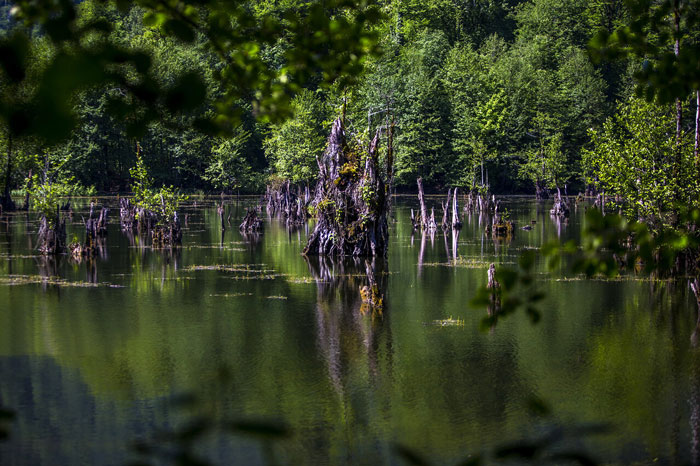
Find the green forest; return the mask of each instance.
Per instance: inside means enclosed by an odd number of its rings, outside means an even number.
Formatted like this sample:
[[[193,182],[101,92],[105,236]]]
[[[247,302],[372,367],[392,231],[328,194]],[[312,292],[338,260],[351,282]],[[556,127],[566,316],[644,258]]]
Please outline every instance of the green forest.
[[[623,198],[630,213],[645,217],[665,211],[671,204],[697,202],[698,36],[697,6],[688,1],[627,2],[620,0],[531,0],[527,1],[393,0],[374,4],[255,0],[238,3],[157,1],[117,2],[93,1],[7,2],[2,7],[2,118],[0,133],[4,194],[18,194],[42,181],[66,184],[66,192],[76,194],[131,192],[138,143],[147,171],[157,184],[200,193],[261,193],[267,185],[289,180],[296,185],[313,185],[318,175],[317,158],[322,156],[332,121],[346,111],[352,137],[362,145],[377,128],[386,128],[390,117],[395,123],[393,186],[400,191],[414,191],[418,176],[432,192],[454,187],[495,192],[546,195],[557,188],[569,194],[602,192]]]

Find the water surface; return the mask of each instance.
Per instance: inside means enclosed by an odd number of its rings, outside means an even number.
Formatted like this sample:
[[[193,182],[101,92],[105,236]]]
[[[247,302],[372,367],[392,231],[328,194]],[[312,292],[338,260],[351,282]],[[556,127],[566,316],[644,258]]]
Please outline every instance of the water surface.
[[[698,314],[683,282],[650,282],[632,276],[618,281],[580,280],[559,270],[547,275],[543,261],[537,262],[537,283],[546,294],[540,324],[533,325],[522,312],[509,317],[487,332],[479,329],[486,312],[468,304],[479,287],[485,284],[488,264],[514,264],[520,252],[554,239],[579,239],[583,220],[583,205],[566,224],[552,221],[545,206],[523,198],[506,198],[504,205],[519,227],[530,223],[532,231],[517,230],[512,241],[496,241],[483,233],[486,219],[467,214],[459,237],[439,232],[433,237],[411,232],[410,211],[415,199],[399,197],[391,224],[391,244],[387,260],[375,264],[386,297],[383,312],[363,312],[359,290],[365,283],[363,261],[304,258],[300,253],[309,230],[305,227],[289,230],[280,219],[265,218],[265,232],[258,237],[242,237],[236,226],[255,199],[228,199],[225,216],[231,219],[223,233],[213,200],[188,201],[182,249],[152,250],[145,239],[125,234],[113,223],[98,259],[77,263],[64,256],[52,261],[38,256],[35,247],[37,223],[32,215],[17,214],[0,219],[0,403],[17,412],[9,440],[0,444],[0,465],[123,464],[139,458],[133,448],[134,441],[160,442],[157,432],[174,432],[199,415],[218,420],[250,420],[286,423],[292,434],[267,448],[258,438],[217,432],[196,439],[195,452],[219,464],[266,464],[272,455],[281,464],[403,464],[394,447],[403,444],[439,464],[451,464],[511,441],[540,438],[553,427],[605,422],[611,429],[602,435],[569,434],[563,445],[583,451],[608,464],[693,464],[700,438],[700,355],[690,342]],[[84,203],[69,220],[68,235],[83,238]],[[533,399],[545,400],[553,415],[540,417],[528,407]],[[192,393],[197,404],[185,408],[174,401]],[[447,318],[455,325],[436,325]]]

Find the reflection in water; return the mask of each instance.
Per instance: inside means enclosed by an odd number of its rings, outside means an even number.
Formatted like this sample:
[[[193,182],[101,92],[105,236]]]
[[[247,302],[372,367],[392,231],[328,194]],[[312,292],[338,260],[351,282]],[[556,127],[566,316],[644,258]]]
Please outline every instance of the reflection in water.
[[[408,207],[397,201],[388,261],[344,261],[300,256],[307,230],[291,230],[273,218],[259,238],[243,238],[235,228],[226,228],[223,238],[214,202],[185,214],[189,221],[181,249],[151,250],[140,237],[119,232],[113,224],[103,252],[90,263],[39,259],[29,245],[33,226],[17,215],[0,228],[0,279],[12,274],[58,276],[69,282],[107,282],[124,288],[58,286],[43,294],[39,284],[0,287],[0,400],[19,411],[15,441],[2,446],[3,464],[122,464],[129,441],[158,429],[170,429],[177,421],[162,401],[192,389],[204,393],[213,411],[230,420],[251,417],[284,418],[296,433],[278,448],[288,464],[396,464],[390,445],[398,441],[441,463],[453,464],[467,452],[487,450],[494,444],[539,432],[538,419],[525,410],[525,400],[534,394],[548,402],[566,420],[611,422],[614,433],[583,445],[608,464],[698,462],[700,365],[697,349],[688,349],[688,340],[697,342],[700,332],[696,317],[681,306],[668,306],[683,293],[663,281],[545,281],[548,296],[539,326],[514,317],[502,320],[491,334],[477,331],[483,316],[466,305],[476,288],[487,281],[483,263],[512,263],[523,248],[536,248],[560,235],[562,240],[577,239],[583,209],[573,213],[570,225],[560,229],[549,219],[547,205],[503,202],[518,225],[533,224],[533,231],[516,234],[511,243],[499,244],[483,233],[488,219],[467,215],[461,232],[448,233],[431,249],[427,235],[412,236]],[[238,449],[247,465],[264,462],[257,448],[205,444],[224,465],[230,448]],[[382,306],[370,306],[373,274]],[[444,327],[431,324],[452,317],[465,325]],[[229,373],[229,384],[215,384],[222,367]],[[233,204],[233,219],[248,205]]]
[[[365,276],[363,277],[361,259],[355,258],[352,263],[323,256],[306,257],[310,273],[316,283],[317,289],[316,317],[317,335],[317,345],[326,362],[329,377],[336,392],[343,399],[347,393],[347,377],[351,370],[346,365],[358,365],[358,358],[366,360],[371,384],[376,386],[379,375],[378,351],[382,335],[385,331],[388,335],[383,338],[387,344],[386,353],[388,366],[391,367],[391,343],[388,307],[382,291],[386,289],[387,276],[384,272],[382,259],[365,260]],[[363,294],[368,287],[380,289],[368,293],[379,293],[382,299],[381,303],[368,303]]]

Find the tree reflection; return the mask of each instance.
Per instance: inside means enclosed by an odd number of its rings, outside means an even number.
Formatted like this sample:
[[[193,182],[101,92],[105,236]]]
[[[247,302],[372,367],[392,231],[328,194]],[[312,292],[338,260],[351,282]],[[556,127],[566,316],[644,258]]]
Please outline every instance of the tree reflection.
[[[384,295],[387,282],[384,270],[385,261],[381,259],[363,260],[356,258],[352,261],[335,260],[328,257],[318,256],[306,258],[310,273],[317,285],[317,301],[315,309],[317,346],[326,364],[329,378],[337,394],[343,399],[348,393],[349,374],[358,366],[366,364],[371,385],[376,385],[381,375],[378,352],[383,339],[386,344],[387,367],[391,367],[391,343],[388,307]]]

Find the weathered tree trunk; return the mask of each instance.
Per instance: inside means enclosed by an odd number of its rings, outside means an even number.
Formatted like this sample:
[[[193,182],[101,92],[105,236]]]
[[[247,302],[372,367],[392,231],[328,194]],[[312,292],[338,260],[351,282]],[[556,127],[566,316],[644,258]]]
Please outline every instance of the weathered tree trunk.
[[[449,187],[446,202],[442,206],[443,215],[441,225],[443,230],[448,230],[451,226],[451,221],[450,206],[452,190]]]
[[[560,218],[569,217],[570,211],[568,204],[565,199],[561,195],[560,188],[557,188],[557,193],[555,196],[553,208],[550,210],[550,214]]]
[[[251,233],[260,232],[262,228],[262,220],[258,218],[257,213],[257,209],[248,209],[246,214],[242,222],[239,227],[239,231],[246,233]]]
[[[49,222],[46,216],[42,216],[40,220],[37,245],[40,252],[45,255],[55,255],[64,253],[66,250],[66,238],[65,221],[60,220],[60,212],[57,208],[55,220],[53,222]]]
[[[458,188],[455,188],[453,192],[452,211],[452,229],[460,229],[462,226],[459,216],[458,197]]]
[[[425,202],[422,178],[419,177],[417,180],[418,190],[418,195],[420,204],[421,218],[421,227],[424,229],[428,229],[429,224],[428,221],[427,210]]]
[[[265,198],[267,203],[267,210],[271,215],[279,212],[284,216],[288,226],[300,225],[306,222],[309,216],[308,211],[308,207],[311,202],[311,198],[308,186],[306,186],[303,193],[301,186],[297,187],[295,194],[291,187],[289,179],[277,189],[267,186]]]
[[[410,217],[412,225],[413,230],[417,230],[420,229],[421,225],[420,226],[420,221],[415,215],[414,209],[411,209],[410,213]]]
[[[349,151],[346,142],[343,120],[339,117],[333,124],[326,150],[319,163],[319,179],[316,191],[316,210],[317,222],[302,253],[310,255],[353,256],[385,256],[388,249],[388,228],[387,219],[389,204],[384,182],[378,171],[378,151],[380,131],[376,133],[370,144],[365,159],[364,171],[362,171],[360,156]],[[391,172],[388,166],[386,173]]]
[[[473,200],[472,196],[472,192],[470,191],[467,196],[465,204],[464,210],[468,212],[473,212],[474,210]]]
[[[131,231],[135,228],[137,224],[136,219],[136,210],[135,206],[131,204],[130,200],[127,198],[120,198],[119,202],[120,206],[120,218],[121,228],[124,230]]]
[[[219,217],[220,221],[220,227],[223,232],[225,230],[224,213],[223,199],[220,204],[217,205],[217,213]]]

